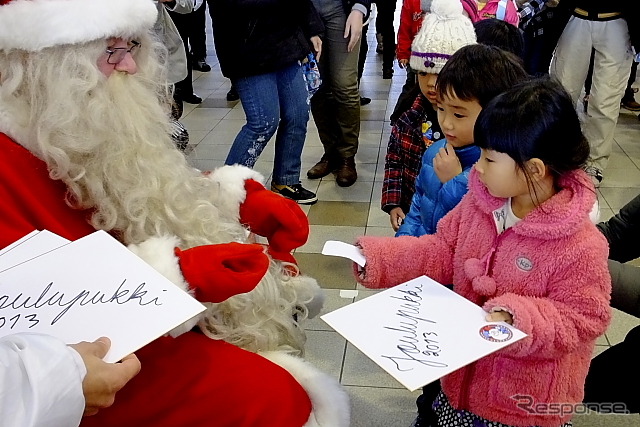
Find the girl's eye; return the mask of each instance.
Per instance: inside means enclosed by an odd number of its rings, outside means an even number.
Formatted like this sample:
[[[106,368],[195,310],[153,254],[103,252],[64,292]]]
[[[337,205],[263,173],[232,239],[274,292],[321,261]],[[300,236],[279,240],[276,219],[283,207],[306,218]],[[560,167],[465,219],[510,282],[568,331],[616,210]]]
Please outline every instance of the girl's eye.
[[[444,111],[444,108],[440,106],[437,106],[438,111]]]
[[[489,158],[485,158],[488,163],[493,163],[494,161],[493,160]]]
[[[459,113],[456,113],[453,115],[457,118],[464,118],[467,117]]]

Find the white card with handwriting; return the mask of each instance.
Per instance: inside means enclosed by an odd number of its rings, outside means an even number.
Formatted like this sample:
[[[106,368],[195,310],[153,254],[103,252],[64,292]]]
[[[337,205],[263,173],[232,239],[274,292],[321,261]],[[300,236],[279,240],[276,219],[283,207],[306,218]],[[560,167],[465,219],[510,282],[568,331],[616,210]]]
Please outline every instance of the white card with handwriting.
[[[38,332],[55,336],[70,344],[82,341],[93,341],[102,336],[111,338],[111,347],[104,360],[108,362],[116,362],[203,311],[205,307],[171,282],[105,232],[99,231],[4,271],[0,275],[0,336],[23,332]]]
[[[408,389],[413,391],[487,355],[526,337],[524,333],[503,322],[491,323],[485,321],[486,312],[480,307],[426,276],[422,276],[321,316],[323,320]]]

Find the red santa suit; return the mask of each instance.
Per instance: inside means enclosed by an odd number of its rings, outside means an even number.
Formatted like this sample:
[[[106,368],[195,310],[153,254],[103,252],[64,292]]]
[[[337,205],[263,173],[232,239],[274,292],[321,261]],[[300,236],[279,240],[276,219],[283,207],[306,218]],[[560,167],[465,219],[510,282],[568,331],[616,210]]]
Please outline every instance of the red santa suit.
[[[119,392],[114,406],[100,412],[95,416],[83,418],[82,426],[160,426],[174,427],[179,425],[200,426],[208,425],[225,426],[303,426],[311,414],[311,402],[307,393],[295,379],[284,369],[260,355],[249,352],[222,341],[212,340],[197,332],[188,332],[176,338],[162,337],[136,352],[142,364],[142,371]],[[74,240],[96,231],[87,221],[89,212],[71,209],[65,202],[66,187],[62,182],[50,180],[45,163],[1,133],[0,135],[0,197],[3,202],[0,218],[0,247],[4,247],[33,230],[47,229],[70,240]]]
[[[161,337],[136,352],[142,366],[141,372],[119,391],[113,406],[81,421],[83,426],[149,426],[160,427],[191,426],[259,426],[263,427],[346,426],[349,422],[348,398],[336,380],[316,370],[301,359],[279,352],[252,353],[224,341],[212,339],[199,332],[190,330],[175,338]],[[32,53],[60,45],[71,45],[115,37],[132,38],[151,29],[157,17],[157,8],[150,0],[0,0],[0,55],[17,51]],[[66,202],[68,189],[62,181],[52,179],[46,164],[21,145],[23,130],[12,119],[16,109],[11,107],[12,94],[0,104],[0,250],[33,230],[48,230],[70,240],[75,240],[96,231],[89,221],[91,211],[71,208]],[[57,369],[58,376],[32,376],[27,374],[42,358],[30,358],[19,383],[22,388],[15,393],[37,390],[45,391],[71,390],[68,397],[60,393],[58,400],[34,399],[31,404],[39,407],[24,407],[21,413],[30,415],[28,421],[19,425],[77,425],[83,410],[78,403],[84,375],[77,359],[62,344],[43,347],[39,355],[51,353],[50,361],[64,359],[67,366],[78,365],[78,369]],[[246,189],[246,194],[237,195],[233,207],[228,200],[219,200],[219,211],[239,211],[238,202],[248,199],[249,187],[259,196],[270,192],[252,182]],[[281,252],[286,257],[290,248],[286,245],[270,249],[272,254]],[[30,22],[39,22],[37,28],[25,34],[24,29]],[[243,181],[231,183],[244,192]],[[56,412],[46,407],[56,401]],[[3,79],[12,73],[0,70]],[[18,419],[9,417],[3,410],[3,420]],[[55,419],[45,418],[55,412]],[[0,86],[7,80],[0,79]]]

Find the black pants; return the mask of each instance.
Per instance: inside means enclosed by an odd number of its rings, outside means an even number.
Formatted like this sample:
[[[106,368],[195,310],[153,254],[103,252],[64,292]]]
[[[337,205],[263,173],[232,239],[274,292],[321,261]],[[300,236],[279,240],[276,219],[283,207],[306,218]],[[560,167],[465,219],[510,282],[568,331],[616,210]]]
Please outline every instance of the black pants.
[[[523,30],[524,42],[524,51],[523,60],[526,71],[533,76],[548,75],[552,57],[559,39],[571,15],[570,9],[559,7],[546,9],[542,13],[541,21],[532,23],[529,28]]]
[[[418,397],[416,401],[418,416],[416,426],[421,427],[437,427],[438,425],[436,414],[433,410],[432,405],[441,389],[441,385],[439,380],[435,381],[423,387],[422,394]]]
[[[585,386],[585,405],[591,409],[604,413],[623,412],[625,406],[630,413],[640,413],[640,326],[637,326],[628,333],[624,341],[609,348],[594,358],[591,363]]]
[[[175,89],[174,96],[176,99],[193,94],[192,75],[192,61],[206,59],[206,35],[205,30],[206,20],[206,4],[202,4],[199,9],[187,14],[181,14],[169,11],[169,13],[177,28],[183,42],[187,58],[187,67],[188,75],[184,80],[175,84]]]
[[[376,32],[381,34],[383,42],[383,51],[382,56],[383,70],[388,69],[392,69],[395,57],[396,43],[396,37],[394,24],[394,20],[397,0],[375,0],[377,10],[376,23]]]

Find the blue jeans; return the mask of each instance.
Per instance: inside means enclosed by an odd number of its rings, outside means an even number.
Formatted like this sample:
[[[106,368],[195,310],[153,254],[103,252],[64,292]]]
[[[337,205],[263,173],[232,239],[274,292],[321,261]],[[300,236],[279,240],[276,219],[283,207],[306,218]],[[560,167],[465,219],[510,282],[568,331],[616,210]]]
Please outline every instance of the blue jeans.
[[[306,136],[309,113],[308,94],[301,67],[297,62],[275,72],[236,79],[232,82],[238,92],[247,120],[235,139],[225,162],[226,165],[240,164],[252,168],[263,150],[273,135],[277,132],[275,143],[275,155],[272,181],[277,184],[286,185],[300,184],[301,154]]]

